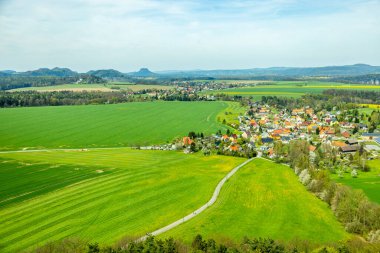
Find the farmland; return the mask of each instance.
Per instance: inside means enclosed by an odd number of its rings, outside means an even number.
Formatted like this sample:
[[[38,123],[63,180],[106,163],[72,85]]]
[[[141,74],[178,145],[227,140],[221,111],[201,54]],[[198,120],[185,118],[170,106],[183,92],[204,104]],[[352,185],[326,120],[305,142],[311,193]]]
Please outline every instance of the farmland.
[[[247,107],[241,106],[240,103],[227,101],[227,106],[224,110],[219,112],[217,116],[217,120],[220,122],[223,122],[224,120],[229,123],[236,124],[238,124],[239,123],[238,116],[242,115],[246,115],[245,114],[247,110]]]
[[[224,131],[227,127],[217,122],[216,115],[227,107],[225,102],[150,102],[148,103],[134,103],[102,105],[50,107],[19,108],[1,109],[0,114],[2,121],[0,128],[0,149],[38,148],[53,147],[58,148],[126,146],[156,144],[172,141],[175,137],[187,135],[190,131],[201,132],[208,134],[214,133],[220,129]]]
[[[262,96],[272,96],[295,97],[299,97],[303,95],[308,93],[313,94],[321,94],[323,90],[330,89],[340,89],[369,90],[380,91],[380,86],[372,85],[348,84],[330,82],[304,81],[295,81],[291,82],[287,81],[277,81],[279,82],[264,83],[260,85],[237,88],[233,88],[224,90],[215,90],[205,92],[208,94],[214,94],[221,93],[233,96],[237,95],[240,96],[252,97],[258,101]]]
[[[336,182],[344,184],[349,186],[355,189],[362,189],[371,201],[376,202],[380,204],[380,160],[378,159],[376,160],[372,160],[367,162],[370,168],[370,172],[361,172],[360,170],[357,178],[353,178],[350,173],[343,173],[343,178],[339,178],[336,174],[332,175],[332,176]]]
[[[165,90],[173,88],[169,86],[159,85],[142,85],[127,83],[116,83],[118,82],[113,83],[97,84],[67,84],[50,86],[38,87],[32,87],[13,89],[9,91],[39,91],[43,92],[48,91],[101,91],[113,91],[114,89],[125,90],[138,91],[146,89],[160,89]]]
[[[132,150],[128,148],[82,151],[78,150],[66,151],[32,152],[0,154],[1,163],[0,170],[0,190],[1,194],[0,221],[1,226],[0,235],[1,252],[15,251],[57,240],[70,236],[105,243],[112,243],[126,236],[141,236],[167,224],[187,214],[208,201],[218,181],[229,171],[244,160],[240,158],[215,156],[206,157],[200,154],[186,155],[181,153],[166,151],[150,151]]]
[[[190,242],[195,235],[201,234],[208,238],[213,238],[221,241],[226,238],[230,238],[239,243],[244,236],[253,237],[268,237],[280,240],[290,241],[295,239],[308,240],[317,243],[336,241],[348,238],[341,224],[336,221],[334,216],[326,204],[308,192],[298,181],[292,170],[285,166],[261,159],[256,159],[244,167],[233,177],[226,184],[222,190],[219,198],[214,205],[198,216],[184,224],[162,235],[162,237],[173,236],[182,238],[186,242]]]

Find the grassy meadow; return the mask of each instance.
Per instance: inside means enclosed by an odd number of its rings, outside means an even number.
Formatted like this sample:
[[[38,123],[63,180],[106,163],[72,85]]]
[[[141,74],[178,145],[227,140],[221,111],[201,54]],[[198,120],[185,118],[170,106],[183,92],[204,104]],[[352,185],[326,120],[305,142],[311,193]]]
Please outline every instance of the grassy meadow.
[[[244,106],[242,106],[239,104],[241,103],[228,101],[226,102],[227,106],[223,111],[221,111],[217,114],[217,118],[218,122],[223,122],[224,119],[227,123],[235,124],[239,124],[238,116],[243,115],[247,112],[248,108]]]
[[[9,108],[0,110],[0,117],[2,121],[0,125],[0,150],[28,148],[32,149],[41,148],[62,148],[105,147],[161,144],[172,140],[176,137],[187,135],[190,131],[201,132],[208,134],[215,133],[218,129],[223,130],[227,129],[221,122],[217,122],[216,115],[227,107],[226,102],[138,102],[132,103],[104,105],[70,106],[52,107],[37,107]]]
[[[336,182],[344,184],[353,188],[354,189],[359,189],[363,190],[370,200],[380,204],[380,159],[376,160],[371,160],[367,162],[370,168],[370,172],[364,172],[358,171],[358,178],[352,178],[351,173],[343,173],[343,178],[339,178],[335,173],[332,177]]]
[[[182,225],[162,235],[161,237],[173,236],[182,238],[186,242],[191,242],[195,235],[200,234],[207,238],[213,238],[217,240],[231,239],[239,244],[244,236],[252,237],[269,237],[275,239],[288,241],[295,240],[308,240],[315,243],[321,243],[344,240],[349,237],[342,226],[335,218],[332,212],[326,204],[307,191],[303,185],[299,182],[293,171],[286,166],[278,164],[262,159],[257,159],[242,168],[225,184],[217,201],[214,205],[198,216]]]
[[[168,224],[189,213],[208,201],[219,180],[233,168],[245,160],[241,158],[214,156],[206,157],[200,154],[187,155],[177,152],[132,150],[128,148],[82,151],[78,150],[66,151],[30,152],[0,154],[0,225],[0,252],[12,252],[68,237],[74,237],[96,241],[103,244],[111,244],[126,236],[138,237]]]
[[[330,82],[306,81],[278,81],[276,82],[264,83],[260,85],[243,87],[239,88],[233,88],[224,90],[220,90],[208,91],[204,93],[211,94],[216,94],[221,93],[226,94],[232,96],[237,95],[242,96],[251,97],[257,100],[260,100],[262,96],[271,96],[294,97],[299,97],[305,94],[321,94],[324,90],[329,89],[344,89],[367,90],[380,91],[380,86],[372,85],[349,84]]]

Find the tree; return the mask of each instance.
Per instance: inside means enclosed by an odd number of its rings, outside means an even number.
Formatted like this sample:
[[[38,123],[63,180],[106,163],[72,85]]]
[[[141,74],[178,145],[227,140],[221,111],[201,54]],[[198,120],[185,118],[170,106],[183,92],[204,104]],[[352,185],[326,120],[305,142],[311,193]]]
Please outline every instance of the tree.
[[[196,133],[192,131],[190,133],[189,131],[188,137],[192,139],[195,139],[196,137]]]
[[[351,175],[353,178],[357,178],[358,174],[357,170],[355,169],[353,169],[351,173]]]

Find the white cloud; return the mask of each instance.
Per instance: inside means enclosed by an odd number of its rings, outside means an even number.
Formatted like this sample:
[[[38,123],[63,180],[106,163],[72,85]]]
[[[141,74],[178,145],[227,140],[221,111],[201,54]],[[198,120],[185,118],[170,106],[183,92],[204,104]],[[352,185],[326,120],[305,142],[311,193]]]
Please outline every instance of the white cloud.
[[[131,71],[143,66],[156,70],[170,69],[223,68],[244,68],[270,66],[307,66],[348,64],[360,62],[379,65],[380,19],[377,12],[380,8],[380,1],[334,1],[313,3],[309,1],[276,0],[266,1],[166,1],[141,0],[109,1],[102,0],[62,1],[45,1],[41,0],[29,1],[16,0],[0,3],[0,69],[10,69],[23,70],[44,67],[65,66],[81,71],[102,68],[114,68],[123,71]]]

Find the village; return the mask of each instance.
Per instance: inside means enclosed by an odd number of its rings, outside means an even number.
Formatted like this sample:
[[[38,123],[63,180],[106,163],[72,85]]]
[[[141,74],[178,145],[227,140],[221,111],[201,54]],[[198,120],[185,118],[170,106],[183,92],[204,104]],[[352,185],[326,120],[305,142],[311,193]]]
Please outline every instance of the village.
[[[299,140],[307,141],[308,145],[310,160],[314,161],[320,152],[331,152],[347,166],[351,166],[355,156],[361,161],[378,158],[380,153],[380,132],[376,129],[371,134],[367,124],[363,123],[363,116],[348,110],[341,111],[334,108],[330,111],[323,110],[318,112],[308,106],[291,110],[277,108],[261,102],[250,102],[246,114],[238,116],[238,124],[223,122],[231,128],[224,133],[220,131],[210,136],[192,132],[187,136],[179,138],[172,143],[146,147],[139,147],[139,149],[172,150],[181,150],[185,153],[191,153],[200,151],[207,155],[213,152],[222,155],[249,157],[265,157],[284,162],[288,152],[287,147],[292,141]]]

